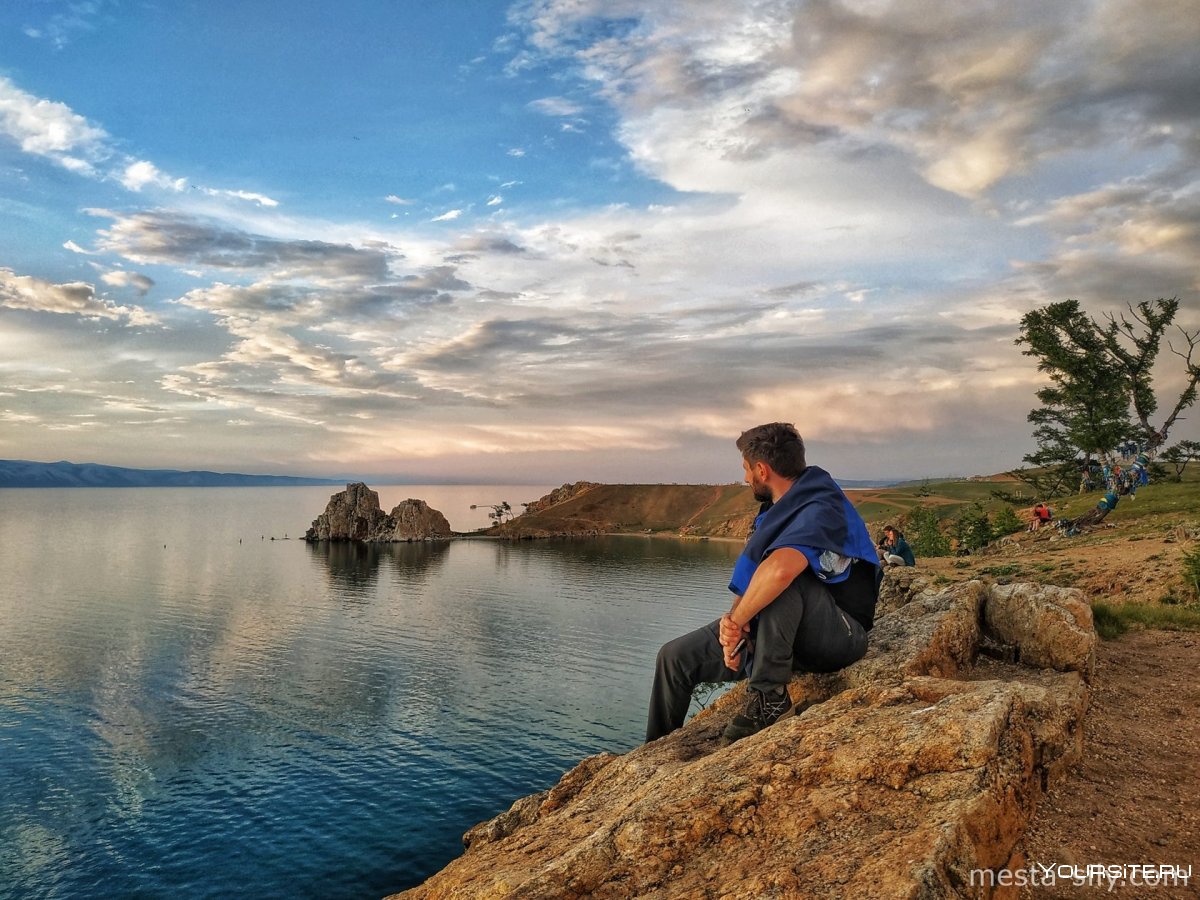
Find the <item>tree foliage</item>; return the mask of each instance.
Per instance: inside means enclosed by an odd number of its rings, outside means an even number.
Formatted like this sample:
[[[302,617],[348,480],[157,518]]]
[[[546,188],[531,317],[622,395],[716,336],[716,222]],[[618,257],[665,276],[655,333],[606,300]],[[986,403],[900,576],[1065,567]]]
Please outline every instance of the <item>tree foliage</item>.
[[[1189,440],[1184,440],[1163,452],[1160,459],[1171,464],[1175,470],[1174,481],[1181,481],[1184,470],[1189,463],[1196,460],[1200,460],[1200,442]]]
[[[1011,506],[1006,505],[997,512],[991,522],[991,529],[992,537],[1000,537],[1015,533],[1026,527],[1026,523],[1022,522]]]
[[[986,545],[992,538],[992,528],[986,511],[980,503],[976,502],[962,511],[955,523],[955,535],[961,544],[973,552]]]
[[[1038,468],[1019,468],[1005,473],[1016,478],[1030,490],[1019,489],[1015,491],[999,490],[990,491],[993,497],[1006,503],[1020,506],[1029,505],[1033,498],[1049,500],[1072,492],[1078,483],[1081,469],[1079,462],[1073,457],[1054,464],[1045,464]]]
[[[950,545],[948,537],[941,530],[939,516],[933,506],[920,506],[909,511],[905,516],[903,522],[904,533],[915,555],[919,557],[931,557],[946,556],[950,554]]]
[[[1041,405],[1030,412],[1027,419],[1034,425],[1033,435],[1038,449],[1024,459],[1035,467],[1055,467],[1074,462],[1081,451],[1085,457],[1099,456],[1131,437],[1132,427],[1129,416],[1129,402],[1120,371],[1105,349],[1104,337],[1094,320],[1081,311],[1076,301],[1067,300],[1027,313],[1022,319],[1019,343],[1029,347],[1022,353],[1038,358],[1038,370],[1049,376],[1050,384],[1038,390],[1036,395]]]
[[[497,525],[501,524],[507,520],[513,518],[514,514],[511,505],[507,500],[497,504],[473,504],[469,507],[473,510],[483,506],[491,510],[488,515]]]
[[[1082,311],[1077,300],[1063,300],[1025,314],[1017,343],[1027,348],[1021,352],[1038,360],[1038,369],[1047,375],[1051,383],[1036,393],[1041,405],[1029,413],[1038,450],[1024,458],[1035,468],[1053,470],[1055,481],[1066,481],[1067,469],[1073,464],[1077,475],[1080,458],[1099,457],[1126,440],[1136,439],[1152,452],[1162,445],[1182,412],[1196,403],[1200,364],[1192,360],[1200,335],[1175,325],[1183,340],[1179,350],[1166,337],[1180,306],[1177,298],[1128,305],[1128,314],[1108,315],[1100,322]],[[1151,421],[1159,409],[1152,372],[1164,343],[1184,364],[1184,387],[1159,425]],[[1054,496],[1043,489],[1038,494]]]
[[[1127,390],[1141,436],[1148,449],[1153,451],[1166,442],[1170,430],[1182,412],[1193,405],[1197,398],[1197,385],[1200,381],[1200,362],[1193,362],[1193,355],[1200,340],[1200,331],[1190,332],[1176,325],[1182,340],[1182,349],[1177,349],[1167,340],[1168,349],[1183,361],[1185,381],[1184,387],[1161,425],[1156,427],[1150,421],[1157,410],[1158,402],[1153,388],[1151,371],[1161,349],[1162,344],[1179,308],[1179,299],[1173,298],[1169,300],[1160,299],[1153,303],[1142,301],[1136,307],[1129,305],[1130,316],[1121,315],[1119,319],[1110,314],[1106,316],[1107,322],[1102,329],[1105,347],[1111,358],[1125,376]]]

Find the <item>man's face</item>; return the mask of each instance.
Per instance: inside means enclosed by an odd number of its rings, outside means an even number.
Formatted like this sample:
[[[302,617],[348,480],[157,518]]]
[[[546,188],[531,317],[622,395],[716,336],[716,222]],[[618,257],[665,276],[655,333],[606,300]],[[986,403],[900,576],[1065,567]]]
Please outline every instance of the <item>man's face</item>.
[[[770,491],[763,480],[759,478],[756,470],[758,467],[743,459],[744,476],[744,480],[752,489],[754,498],[760,503],[770,501],[773,499]]]

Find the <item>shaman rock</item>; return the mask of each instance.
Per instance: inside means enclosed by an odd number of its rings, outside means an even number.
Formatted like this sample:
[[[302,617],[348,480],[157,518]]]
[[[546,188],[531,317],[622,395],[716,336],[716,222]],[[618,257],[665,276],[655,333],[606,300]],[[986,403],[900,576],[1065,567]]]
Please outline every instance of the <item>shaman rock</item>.
[[[383,539],[393,541],[442,540],[450,538],[452,534],[448,521],[442,513],[430,507],[425,501],[410,498],[395,506],[389,515],[394,525],[390,538]]]
[[[315,519],[304,537],[308,542],[327,541],[395,542],[400,541],[445,540],[453,536],[450,527],[444,515],[421,500],[409,499],[396,506],[389,515],[381,510],[378,494],[362,482],[348,484],[346,490],[332,496],[324,512]]]

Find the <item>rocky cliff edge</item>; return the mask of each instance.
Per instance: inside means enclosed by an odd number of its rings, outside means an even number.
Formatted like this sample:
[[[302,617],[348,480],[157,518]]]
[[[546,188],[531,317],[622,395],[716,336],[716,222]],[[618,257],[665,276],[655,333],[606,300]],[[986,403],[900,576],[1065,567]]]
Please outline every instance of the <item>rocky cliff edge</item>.
[[[366,484],[360,482],[347,484],[346,490],[332,496],[324,512],[315,519],[305,535],[305,541],[346,541],[385,542],[445,540],[453,536],[446,516],[419,499],[407,499],[385,514],[381,509],[378,493],[368,488]]]
[[[995,871],[1025,865],[1019,840],[1042,794],[1080,757],[1082,726],[1097,648],[1090,608],[1077,590],[1023,584],[992,586],[976,581],[936,589],[911,570],[890,571],[866,658],[837,674],[796,676],[789,688],[799,711],[760,733],[728,746],[720,734],[746,698],[738,686],[673,734],[622,755],[604,753],[585,759],[549,790],[519,800],[506,812],[467,831],[465,854],[421,885],[397,896],[411,900],[442,898],[910,898],[992,897]]]

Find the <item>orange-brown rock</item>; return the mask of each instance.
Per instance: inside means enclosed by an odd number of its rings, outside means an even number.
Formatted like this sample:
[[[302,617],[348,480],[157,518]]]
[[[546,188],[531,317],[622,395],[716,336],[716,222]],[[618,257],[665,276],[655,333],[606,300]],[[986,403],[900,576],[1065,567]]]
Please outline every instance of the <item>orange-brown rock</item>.
[[[605,753],[583,761],[549,790],[517,801],[509,811],[468,831],[465,854],[420,886],[398,896],[419,900],[439,898],[935,898],[992,896],[984,871],[1019,863],[1015,848],[1040,796],[1080,754],[1081,721],[1087,704],[1088,646],[1058,639],[1053,650],[1040,646],[1037,629],[1018,630],[1021,660],[1044,659],[1047,668],[1033,668],[975,656],[982,643],[1008,644],[1015,636],[989,633],[985,611],[993,604],[1000,619],[1018,607],[1038,610],[1037,616],[1075,618],[1075,595],[1031,586],[1008,592],[975,581],[936,592],[923,583],[907,581],[896,609],[879,618],[867,657],[839,674],[797,676],[790,689],[804,711],[730,746],[720,737],[724,726],[744,701],[744,690],[734,689],[674,734],[619,756]]]

